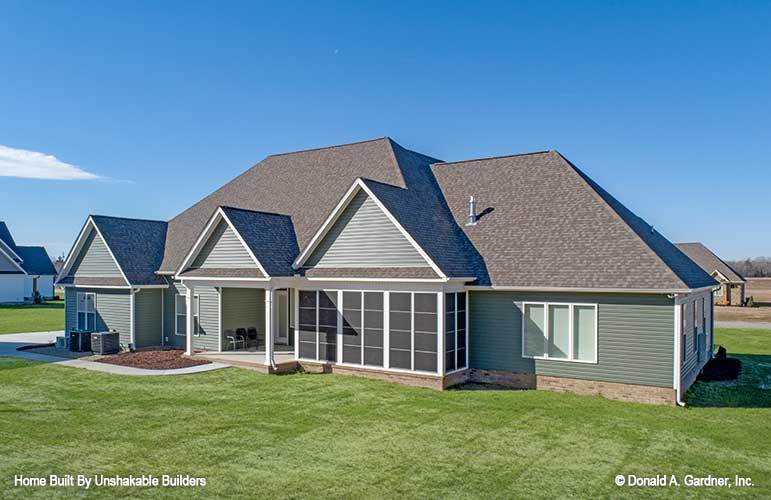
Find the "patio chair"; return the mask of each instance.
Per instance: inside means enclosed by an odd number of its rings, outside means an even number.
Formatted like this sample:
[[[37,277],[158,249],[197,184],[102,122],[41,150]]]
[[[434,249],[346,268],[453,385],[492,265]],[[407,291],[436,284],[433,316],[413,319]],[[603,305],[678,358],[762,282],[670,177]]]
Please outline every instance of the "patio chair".
[[[228,342],[228,350],[238,350],[239,343],[244,350],[246,347],[245,340],[244,336],[239,336],[238,333],[231,330],[225,330],[225,337]]]
[[[256,327],[248,327],[247,332],[246,339],[247,347],[254,345],[256,349],[258,346],[258,335]]]

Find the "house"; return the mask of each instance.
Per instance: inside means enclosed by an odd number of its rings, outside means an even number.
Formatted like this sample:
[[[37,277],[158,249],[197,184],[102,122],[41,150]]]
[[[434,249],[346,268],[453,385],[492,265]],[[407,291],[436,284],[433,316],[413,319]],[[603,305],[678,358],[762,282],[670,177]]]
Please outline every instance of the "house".
[[[270,156],[167,222],[89,215],[59,275],[58,282],[66,288],[66,329],[117,330],[125,347],[174,346],[184,348],[188,354],[251,364],[271,373],[292,369],[362,375],[440,390],[469,380],[510,386],[603,395],[615,399],[675,404],[692,383],[712,352],[712,290],[716,282],[667,240],[556,151],[448,163],[404,148],[387,137],[358,143]]]
[[[677,243],[677,247],[704,270],[719,282],[720,286],[714,291],[713,296],[714,303],[718,305],[726,305],[741,306],[745,304],[745,289],[746,281],[740,274],[701,243]]]
[[[19,303],[32,300],[36,292],[40,292],[41,298],[54,298],[54,281],[56,274],[54,267],[45,249],[40,246],[17,246],[5,222],[0,221],[0,303]]]

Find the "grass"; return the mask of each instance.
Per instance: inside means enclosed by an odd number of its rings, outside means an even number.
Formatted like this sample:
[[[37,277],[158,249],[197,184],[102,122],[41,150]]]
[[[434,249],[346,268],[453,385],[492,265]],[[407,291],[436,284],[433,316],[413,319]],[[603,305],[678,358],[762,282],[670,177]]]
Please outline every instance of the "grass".
[[[0,360],[0,489],[5,497],[44,497],[72,495],[73,489],[25,489],[12,487],[13,475],[84,474],[186,474],[208,478],[205,489],[95,489],[88,496],[187,497],[439,498],[488,497],[691,497],[737,495],[767,497],[771,496],[771,456],[768,452],[771,412],[768,408],[672,408],[609,401],[601,398],[535,391],[482,391],[454,390],[441,393],[352,377],[300,374],[272,377],[234,368],[191,376],[133,378],[6,358]],[[756,485],[749,489],[691,488],[619,488],[613,483],[616,474],[675,474],[681,479],[686,475],[750,476]],[[719,331],[718,342],[743,355],[768,354],[771,331]]]
[[[62,330],[64,327],[64,302],[62,296],[58,301],[49,301],[35,305],[31,304],[17,305],[0,305],[0,334]]]
[[[750,329],[716,329],[715,344],[724,345],[728,351],[729,356],[739,358],[742,362],[742,370],[737,381],[726,382],[696,383],[689,391],[687,395],[688,404],[695,406],[754,407],[771,408],[771,331]]]

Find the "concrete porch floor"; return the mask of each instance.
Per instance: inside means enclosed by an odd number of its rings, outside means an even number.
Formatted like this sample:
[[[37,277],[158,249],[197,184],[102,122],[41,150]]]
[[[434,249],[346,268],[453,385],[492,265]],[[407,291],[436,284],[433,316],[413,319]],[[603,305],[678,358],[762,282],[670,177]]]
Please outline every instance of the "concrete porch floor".
[[[196,358],[204,359],[223,364],[253,369],[260,372],[267,373],[284,373],[294,370],[298,365],[294,357],[294,351],[277,350],[274,354],[274,361],[277,368],[272,368],[265,365],[265,355],[264,351],[229,351],[213,353],[196,353],[192,356]]]

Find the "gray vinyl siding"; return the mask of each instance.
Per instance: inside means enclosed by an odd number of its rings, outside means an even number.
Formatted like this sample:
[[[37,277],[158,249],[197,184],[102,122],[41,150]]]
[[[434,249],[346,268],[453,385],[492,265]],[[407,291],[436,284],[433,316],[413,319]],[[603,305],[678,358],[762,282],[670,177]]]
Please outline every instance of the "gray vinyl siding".
[[[128,290],[91,289],[77,288],[79,289],[65,288],[65,332],[77,328],[77,292],[94,292],[96,296],[96,331],[115,331],[119,332],[121,345],[127,346],[131,341],[131,332],[130,328],[131,316],[130,294]]]
[[[470,367],[484,369],[654,386],[673,387],[674,319],[674,301],[664,296],[641,296],[602,294],[546,294],[510,292],[476,291],[469,293],[469,347]],[[597,303],[598,309],[598,364],[593,364],[523,358],[521,345],[522,301],[531,302]]]
[[[708,358],[711,340],[712,318],[712,297],[710,291],[688,296],[685,302],[685,306],[682,310],[684,314],[683,328],[685,329],[685,341],[682,347],[685,354],[685,359],[683,362],[681,354],[681,378],[683,391],[687,390]],[[702,300],[704,298],[706,318],[706,335],[704,349],[700,361],[694,346],[694,338],[696,333],[700,334],[705,333],[702,323],[701,309],[702,305]],[[696,303],[697,319],[696,324],[697,332],[694,331],[693,309]]]
[[[361,190],[351,201],[307,261],[306,265],[310,267],[328,268],[387,267],[430,267],[425,260],[378,206]]]
[[[85,243],[72,266],[69,275],[80,277],[122,277],[120,270],[111,255],[105,243],[95,230],[91,230],[90,234],[86,238]]]
[[[135,342],[137,348],[156,346],[161,346],[162,312],[162,289],[142,289],[134,295],[135,319]]]
[[[224,288],[222,299],[222,323],[223,335],[225,331],[230,330],[234,331],[238,328],[243,328],[256,327],[260,334],[265,334],[265,301],[264,290],[259,289],[239,288]],[[226,339],[223,337],[223,350],[229,349]]]
[[[200,323],[199,334],[193,337],[193,348],[212,351],[219,351],[219,294],[214,287],[195,287],[194,294],[199,295],[200,307]]]
[[[194,261],[192,268],[257,268],[257,266],[231,227],[225,221],[221,221],[203,247],[199,254]]]
[[[7,257],[4,254],[0,253],[0,272],[7,272],[22,273],[22,271]]]
[[[175,334],[175,297],[177,294],[182,295],[186,295],[186,288],[179,282],[170,283],[169,288],[164,290],[164,320],[163,329],[166,345],[182,348],[186,348],[186,338],[184,335],[180,336]]]

